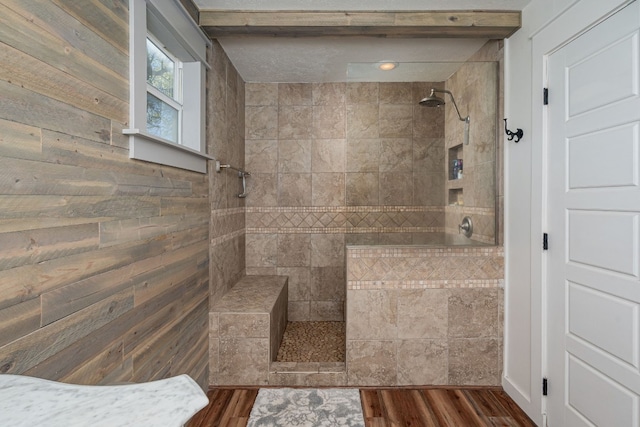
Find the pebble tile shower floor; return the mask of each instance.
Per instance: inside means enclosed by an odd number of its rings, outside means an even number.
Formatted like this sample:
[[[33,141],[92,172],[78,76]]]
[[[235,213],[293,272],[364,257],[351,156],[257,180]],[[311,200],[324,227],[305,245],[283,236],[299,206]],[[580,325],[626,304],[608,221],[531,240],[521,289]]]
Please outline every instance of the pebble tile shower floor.
[[[304,321],[302,322],[288,322],[277,357],[277,362],[345,362],[345,322],[319,321]]]

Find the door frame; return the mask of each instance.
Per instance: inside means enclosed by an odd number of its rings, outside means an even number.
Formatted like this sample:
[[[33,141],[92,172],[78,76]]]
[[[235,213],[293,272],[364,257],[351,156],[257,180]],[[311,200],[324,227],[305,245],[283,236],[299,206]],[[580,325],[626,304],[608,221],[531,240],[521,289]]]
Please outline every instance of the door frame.
[[[542,27],[539,31],[532,35],[532,133],[533,146],[531,152],[532,177],[531,200],[531,269],[532,299],[531,303],[532,317],[532,341],[540,343],[540,354],[532,355],[533,365],[539,359],[539,366],[532,366],[532,371],[540,369],[540,384],[548,372],[547,301],[547,270],[546,255],[542,249],[542,234],[547,231],[548,168],[547,155],[548,139],[547,110],[543,103],[543,89],[547,87],[548,80],[547,69],[549,57],[570,42],[633,2],[635,0],[582,0],[575,3],[562,14]],[[541,406],[543,425],[546,426],[547,401],[542,397]],[[553,235],[548,241],[553,245]],[[553,97],[552,91],[549,96]]]

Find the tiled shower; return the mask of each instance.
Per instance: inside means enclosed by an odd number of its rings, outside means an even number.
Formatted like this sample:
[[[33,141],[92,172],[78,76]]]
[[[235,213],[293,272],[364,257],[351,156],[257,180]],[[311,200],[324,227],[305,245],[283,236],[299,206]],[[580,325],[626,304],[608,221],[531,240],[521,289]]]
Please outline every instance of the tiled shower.
[[[445,83],[416,82],[406,83],[241,83],[233,80],[234,67],[225,59],[227,84],[213,88],[225,102],[244,107],[244,167],[251,172],[244,208],[228,201],[227,208],[212,210],[222,229],[235,224],[228,234],[215,238],[235,253],[244,250],[247,275],[288,275],[288,320],[293,321],[344,321],[347,291],[346,261],[347,246],[356,245],[443,245],[446,233],[455,233],[463,216],[472,216],[476,231],[474,240],[487,243],[496,242],[496,211],[501,195],[500,153],[496,147],[499,44],[489,44]],[[478,356],[455,348],[456,338],[493,340],[481,359],[491,368],[487,378],[467,378],[466,382],[494,384],[499,381],[502,299],[501,281],[496,279],[488,286],[440,286],[436,300],[446,302],[439,313],[423,303],[426,297],[415,298],[413,313],[428,311],[442,321],[450,304],[463,310],[475,301],[481,301],[484,308],[474,307],[470,313],[481,313],[469,328],[486,332],[465,334],[452,325],[453,336],[437,341],[446,355],[437,363],[456,363],[464,371],[464,360]],[[434,87],[455,92],[459,107],[471,116],[471,145],[459,148],[462,128],[444,109],[423,108],[417,104]],[[465,179],[453,183],[446,178],[451,157],[464,157]],[[392,340],[396,354],[378,367],[381,371],[400,370],[399,341]],[[384,385],[402,384],[400,376],[388,381],[374,372],[372,379],[359,378],[354,370],[354,381]],[[431,360],[422,354],[427,336],[410,342],[414,362]],[[433,383],[448,383],[451,371],[439,365],[440,377],[418,376]],[[217,116],[227,133],[235,133],[234,118]],[[464,385],[466,377],[453,373],[452,382]],[[242,84],[245,99],[230,97]],[[221,260],[231,256],[218,249]],[[491,324],[483,325],[484,312]],[[433,369],[423,363],[422,371]],[[496,263],[502,263],[500,250]],[[244,212],[244,225],[239,217]]]

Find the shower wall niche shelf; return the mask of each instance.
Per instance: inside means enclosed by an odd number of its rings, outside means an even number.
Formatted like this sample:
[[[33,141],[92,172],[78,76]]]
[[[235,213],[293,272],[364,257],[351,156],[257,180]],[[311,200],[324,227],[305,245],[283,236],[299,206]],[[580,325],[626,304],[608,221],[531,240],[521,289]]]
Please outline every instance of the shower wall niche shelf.
[[[464,176],[463,171],[459,176],[456,170],[454,165],[454,161],[458,160],[463,161],[463,144],[458,144],[448,149],[447,161],[447,165],[448,180],[457,180]],[[464,161],[462,163],[463,168],[464,170]]]
[[[448,199],[447,201],[449,205],[452,205],[461,206],[464,204],[463,195],[463,189],[461,188],[453,188],[448,190]]]
[[[447,149],[447,179],[446,183],[447,195],[447,201],[448,205],[455,205],[459,206],[464,204],[463,194],[464,186],[464,171],[463,152],[463,144],[458,144]],[[458,167],[453,164],[462,161],[462,172],[458,173]]]

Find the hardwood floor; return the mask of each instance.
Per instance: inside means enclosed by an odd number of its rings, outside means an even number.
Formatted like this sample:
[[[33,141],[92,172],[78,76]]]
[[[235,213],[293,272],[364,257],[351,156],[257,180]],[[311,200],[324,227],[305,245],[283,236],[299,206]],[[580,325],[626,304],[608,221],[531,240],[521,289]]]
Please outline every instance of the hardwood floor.
[[[402,388],[386,389],[361,389],[360,391],[366,427],[455,427],[492,426],[531,427],[535,425],[519,407],[498,387],[450,388],[435,388],[407,389]],[[246,426],[254,402],[259,388],[214,388],[207,393],[211,403],[200,412],[188,423],[188,427],[207,427],[211,426],[230,427]]]

